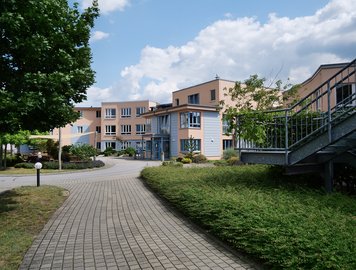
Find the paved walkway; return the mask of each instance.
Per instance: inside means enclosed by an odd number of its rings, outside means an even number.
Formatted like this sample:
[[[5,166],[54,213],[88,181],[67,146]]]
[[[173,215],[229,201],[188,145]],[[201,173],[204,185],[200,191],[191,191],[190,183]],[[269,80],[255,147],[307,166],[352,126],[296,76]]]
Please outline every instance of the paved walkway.
[[[137,178],[139,172],[128,169],[132,165],[127,161],[120,160],[112,168],[90,174],[77,175],[71,179],[62,175],[61,181],[57,180],[53,182],[66,188],[70,191],[70,195],[63,205],[46,225],[26,254],[20,269],[254,269],[252,265],[211,239],[189,222],[177,214],[145,187],[141,180]]]

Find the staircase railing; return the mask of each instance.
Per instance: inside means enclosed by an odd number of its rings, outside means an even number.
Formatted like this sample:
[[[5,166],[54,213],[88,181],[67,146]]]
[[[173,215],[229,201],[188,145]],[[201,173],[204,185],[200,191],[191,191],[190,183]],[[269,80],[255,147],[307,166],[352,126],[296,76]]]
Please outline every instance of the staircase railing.
[[[263,126],[264,133],[263,140],[259,142],[238,138],[236,147],[240,150],[261,151],[284,151],[286,156],[286,161],[288,158],[288,153],[299,147],[323,133],[328,132],[329,136],[329,142],[332,142],[332,130],[335,125],[356,112],[356,59],[355,59],[326,81],[291,107],[284,109],[264,112],[265,116],[262,120],[257,120],[260,127]],[[244,117],[240,116],[238,122],[243,125]]]

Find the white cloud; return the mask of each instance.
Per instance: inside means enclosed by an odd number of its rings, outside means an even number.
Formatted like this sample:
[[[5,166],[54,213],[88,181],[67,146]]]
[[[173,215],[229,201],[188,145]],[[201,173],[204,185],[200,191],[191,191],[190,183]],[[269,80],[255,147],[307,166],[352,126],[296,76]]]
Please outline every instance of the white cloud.
[[[100,11],[101,12],[105,14],[118,10],[123,11],[126,7],[130,5],[130,0],[98,0],[99,7]],[[92,0],[82,0],[82,7],[85,8],[86,8],[92,5]]]
[[[90,41],[91,43],[104,39],[108,38],[110,35],[111,34],[100,31],[94,31],[91,36]]]
[[[235,19],[226,19],[215,22],[201,31],[195,39],[180,47],[170,46],[166,48],[158,48],[147,46],[142,50],[139,63],[127,67],[121,71],[122,80],[120,84],[131,91],[126,97],[134,99],[149,98],[156,101],[165,102],[170,101],[170,95],[173,90],[214,79],[215,74],[219,74],[220,78],[235,80],[243,80],[256,73],[269,79],[279,74],[279,78],[286,80],[289,76],[293,84],[306,79],[320,64],[349,61],[356,57],[355,53],[356,41],[356,0],[334,0],[311,16],[293,18],[281,17],[271,14],[268,20],[264,25],[256,19],[248,17]]]
[[[94,106],[101,106],[101,102],[107,102],[111,100],[114,91],[112,87],[105,88],[101,88],[93,86],[88,89],[87,90],[87,100],[79,104],[76,105],[81,107]]]

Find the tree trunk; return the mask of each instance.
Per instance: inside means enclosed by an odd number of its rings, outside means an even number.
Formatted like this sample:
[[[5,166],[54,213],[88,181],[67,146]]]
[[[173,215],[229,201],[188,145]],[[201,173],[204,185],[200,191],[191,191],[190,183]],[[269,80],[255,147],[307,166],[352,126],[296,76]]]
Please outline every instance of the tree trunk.
[[[5,144],[4,155],[4,167],[6,170],[7,166],[7,159],[6,161],[7,157],[7,144]]]
[[[3,167],[3,146],[1,140],[0,142],[0,169],[4,168]]]

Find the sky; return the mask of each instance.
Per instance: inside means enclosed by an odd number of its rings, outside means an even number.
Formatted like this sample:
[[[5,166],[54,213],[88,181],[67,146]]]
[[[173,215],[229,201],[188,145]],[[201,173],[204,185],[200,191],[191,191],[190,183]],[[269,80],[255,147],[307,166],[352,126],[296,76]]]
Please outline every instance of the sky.
[[[356,0],[300,0],[296,1],[280,0],[123,0],[99,0],[100,16],[92,30],[90,42],[93,59],[92,67],[96,73],[96,83],[87,90],[87,101],[76,105],[80,107],[100,106],[101,102],[117,101],[150,100],[165,103],[171,102],[171,92],[215,79],[217,74],[222,80],[243,81],[253,74],[266,78],[266,85],[279,79],[294,84],[302,82],[309,78],[321,64],[348,62],[356,58]],[[77,0],[83,9],[91,5],[91,0]]]

